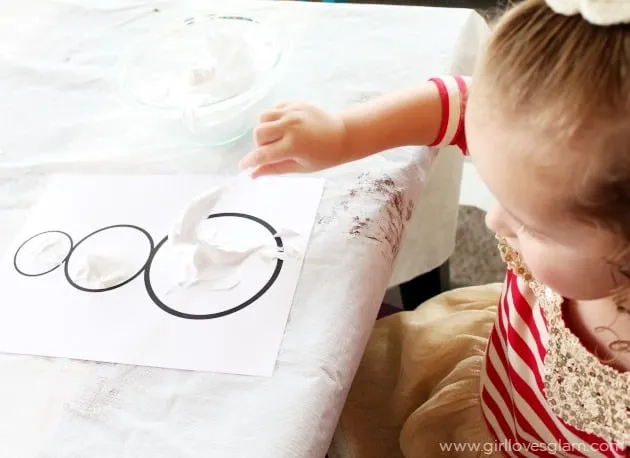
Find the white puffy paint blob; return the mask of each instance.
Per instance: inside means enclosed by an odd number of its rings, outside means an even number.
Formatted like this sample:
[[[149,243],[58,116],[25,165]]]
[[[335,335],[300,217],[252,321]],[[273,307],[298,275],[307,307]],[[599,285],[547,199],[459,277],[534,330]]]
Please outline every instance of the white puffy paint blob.
[[[151,265],[149,278],[155,295],[168,307],[179,312],[194,315],[204,315],[225,312],[247,301],[258,293],[270,280],[276,268],[278,259],[286,255],[278,250],[275,238],[267,228],[257,222],[245,218],[225,216],[208,219],[203,219],[194,225],[195,230],[196,244],[165,242],[157,251]]]
[[[72,247],[72,242],[68,235],[61,232],[52,231],[39,234],[24,243],[16,253],[15,258],[15,266],[22,274],[34,276],[42,275],[55,269],[61,265],[68,255]]]
[[[90,291],[97,291],[111,289],[123,285],[142,273],[144,267],[150,258],[152,247],[152,241],[142,230],[129,226],[115,226],[96,232],[79,242],[68,259],[66,268],[70,279],[80,288]]]
[[[237,219],[236,227],[221,229],[222,222],[218,223],[219,227],[207,218],[224,195],[232,188],[245,181],[250,179],[249,174],[241,174],[235,179],[210,189],[190,202],[183,211],[179,218],[172,226],[168,236],[168,247],[173,257],[174,275],[177,287],[186,287],[203,283],[206,289],[232,289],[240,282],[242,265],[253,254],[268,262],[284,259],[289,254],[298,257],[297,251],[288,246],[278,247],[275,241],[276,236],[289,238],[299,233],[282,227],[273,234],[266,228],[255,221],[233,216],[222,218]],[[262,231],[253,232],[243,231],[252,223],[259,226]]]
[[[119,285],[129,279],[134,274],[128,263],[123,260],[121,252],[117,255],[110,253],[103,252],[88,253],[82,252],[83,257],[74,258],[73,266],[70,271],[70,275],[76,284],[88,289],[97,289],[110,288]]]

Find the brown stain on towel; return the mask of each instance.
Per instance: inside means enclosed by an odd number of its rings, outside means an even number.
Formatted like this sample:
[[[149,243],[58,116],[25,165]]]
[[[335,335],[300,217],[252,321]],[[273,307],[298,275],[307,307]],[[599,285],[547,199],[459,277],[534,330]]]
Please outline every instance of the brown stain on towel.
[[[397,257],[404,233],[405,225],[412,216],[414,204],[412,200],[407,200],[402,188],[398,186],[392,178],[386,175],[374,179],[368,172],[361,174],[358,178],[358,185],[349,191],[347,199],[352,199],[359,195],[368,195],[386,202],[382,210],[383,214],[375,221],[370,217],[353,216],[352,225],[349,232],[353,237],[361,237],[379,242],[387,246],[391,252],[393,261]],[[346,200],[342,205],[348,205]]]

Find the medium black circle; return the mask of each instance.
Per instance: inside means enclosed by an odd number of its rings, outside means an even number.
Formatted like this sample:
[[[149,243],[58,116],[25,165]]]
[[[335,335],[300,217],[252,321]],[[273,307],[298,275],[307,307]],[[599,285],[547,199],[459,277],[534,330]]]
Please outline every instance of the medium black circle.
[[[167,235],[157,244],[144,271],[144,281],[147,292],[154,303],[164,311],[174,316],[181,318],[195,320],[215,319],[229,315],[241,310],[252,304],[268,291],[278,278],[283,264],[283,260],[277,258],[275,268],[269,279],[258,292],[242,303],[227,310],[215,313],[207,314],[191,314],[172,309],[162,302],[157,296],[151,284],[150,275],[151,267],[156,254],[168,239]],[[243,218],[258,223],[268,230],[275,239],[277,248],[281,250],[284,246],[281,238],[270,224],[259,218],[251,215],[240,213],[218,213],[209,215],[207,219],[226,217]]]
[[[16,271],[20,274],[24,276],[31,277],[36,277],[45,275],[55,270],[63,264],[69,257],[72,251],[74,246],[73,241],[71,237],[68,233],[62,231],[54,230],[47,231],[41,232],[30,237],[19,246],[14,255],[13,262],[14,267]],[[51,233],[59,234],[67,238],[70,244],[70,249],[69,247],[68,253],[61,262],[52,268],[44,272],[35,274],[25,272],[20,269],[17,262],[18,256],[20,252],[28,242],[42,235]]]
[[[78,242],[73,248],[67,257],[64,267],[64,274],[70,285],[79,290],[86,292],[105,292],[113,290],[123,286],[129,283],[142,274],[151,259],[154,249],[154,242],[150,234],[144,229],[135,225],[123,224],[118,224],[105,227],[97,230],[91,233]],[[126,280],[116,285],[104,288],[91,289],[79,285],[70,277],[68,265],[71,257],[78,247],[89,238],[104,231],[116,228],[130,228],[138,231],[145,235],[150,245],[149,254],[147,260],[139,270],[132,276]]]

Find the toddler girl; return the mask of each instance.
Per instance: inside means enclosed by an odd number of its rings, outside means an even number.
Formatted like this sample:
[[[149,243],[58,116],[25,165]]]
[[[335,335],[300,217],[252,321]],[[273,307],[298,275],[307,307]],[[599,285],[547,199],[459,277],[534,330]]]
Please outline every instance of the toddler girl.
[[[255,175],[316,171],[400,145],[457,145],[472,161],[498,203],[487,215],[487,224],[498,235],[500,251],[509,269],[503,286],[492,285],[449,291],[411,312],[402,312],[377,322],[344,408],[333,452],[352,457],[516,456],[630,457],[630,24],[630,1],[623,0],[526,0],[506,13],[495,28],[472,80],[459,77],[436,78],[419,86],[333,115],[307,104],[286,104],[264,114],[256,131],[257,150],[243,159],[242,168],[257,167]]]

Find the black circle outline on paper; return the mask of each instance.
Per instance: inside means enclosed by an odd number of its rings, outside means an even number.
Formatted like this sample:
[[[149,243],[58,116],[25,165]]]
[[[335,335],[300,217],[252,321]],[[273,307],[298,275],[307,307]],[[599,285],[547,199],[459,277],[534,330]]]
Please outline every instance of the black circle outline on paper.
[[[181,318],[193,320],[199,320],[214,319],[226,316],[242,310],[255,302],[268,291],[278,278],[283,265],[283,259],[277,259],[275,268],[269,279],[262,288],[251,297],[242,303],[229,309],[220,312],[202,315],[185,313],[171,308],[162,302],[157,296],[152,286],[150,276],[150,272],[153,260],[160,249],[168,239],[167,235],[157,244],[151,255],[144,272],[144,281],[147,292],[152,301],[161,309],[171,315]],[[280,251],[284,248],[283,241],[274,228],[267,222],[257,217],[248,214],[231,212],[233,213],[219,213],[210,215],[205,219],[211,219],[225,217],[243,218],[255,222],[259,224],[269,231],[276,241],[276,246]]]
[[[14,255],[13,262],[14,267],[17,272],[22,275],[28,277],[37,277],[45,275],[52,272],[61,266],[68,259],[74,248],[74,243],[72,237],[67,233],[63,231],[57,230],[50,230],[41,232],[30,237],[19,246]],[[65,257],[55,266],[47,271],[42,273],[34,274],[27,273],[21,270],[18,266],[17,258],[20,252],[29,242],[38,237],[45,234],[50,234],[50,233],[63,235],[67,238],[70,243],[70,247]]]
[[[123,286],[131,282],[142,274],[142,273],[147,267],[155,248],[154,242],[152,236],[144,229],[138,226],[127,224],[115,224],[99,229],[87,235],[76,244],[68,255],[64,267],[64,274],[69,284],[73,287],[81,291],[88,292],[106,292],[114,290]],[[92,236],[110,229],[115,229],[117,228],[127,228],[136,230],[145,235],[150,245],[148,258],[139,270],[135,274],[124,281],[116,285],[104,288],[93,289],[81,286],[74,282],[69,274],[69,269],[68,267],[71,256],[82,243]]]

